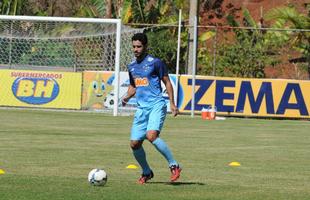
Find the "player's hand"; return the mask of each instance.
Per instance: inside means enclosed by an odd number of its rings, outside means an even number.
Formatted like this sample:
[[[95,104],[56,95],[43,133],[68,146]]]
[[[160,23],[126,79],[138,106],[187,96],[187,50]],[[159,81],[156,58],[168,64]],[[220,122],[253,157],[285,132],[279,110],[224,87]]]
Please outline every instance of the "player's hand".
[[[179,114],[179,110],[178,109],[175,105],[171,105],[171,111],[173,116],[175,117]]]
[[[128,104],[128,99],[124,98],[122,100],[122,105],[123,107],[126,106],[127,102]]]

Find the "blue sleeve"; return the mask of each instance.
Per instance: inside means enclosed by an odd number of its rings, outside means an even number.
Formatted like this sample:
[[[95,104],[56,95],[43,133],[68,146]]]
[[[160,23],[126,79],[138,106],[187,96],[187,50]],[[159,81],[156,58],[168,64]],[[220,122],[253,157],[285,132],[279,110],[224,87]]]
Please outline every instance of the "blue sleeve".
[[[134,87],[136,87],[135,84],[132,74],[129,72],[129,76],[130,84],[131,85]]]
[[[165,64],[165,63],[158,59],[159,60],[156,60],[154,64],[156,72],[157,73],[159,78],[162,79],[164,75],[165,76],[168,76],[168,70],[166,65]]]

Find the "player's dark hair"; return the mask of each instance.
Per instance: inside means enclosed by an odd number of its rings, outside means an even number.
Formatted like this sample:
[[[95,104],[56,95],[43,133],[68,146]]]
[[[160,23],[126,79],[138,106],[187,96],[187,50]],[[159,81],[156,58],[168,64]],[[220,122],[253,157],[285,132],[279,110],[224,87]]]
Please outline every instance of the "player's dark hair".
[[[133,35],[132,40],[133,41],[138,41],[136,40],[140,41],[143,45],[146,45],[148,42],[147,35],[144,33],[137,33]]]

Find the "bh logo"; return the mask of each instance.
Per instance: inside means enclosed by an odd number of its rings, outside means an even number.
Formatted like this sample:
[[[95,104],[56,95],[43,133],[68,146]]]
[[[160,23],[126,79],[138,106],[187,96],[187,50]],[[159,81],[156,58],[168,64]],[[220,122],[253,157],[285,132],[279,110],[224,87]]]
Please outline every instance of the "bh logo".
[[[47,78],[19,78],[14,81],[14,82],[12,86],[12,91],[16,98],[23,102],[30,104],[34,104],[38,105],[45,104],[52,101],[53,100],[58,96],[59,92],[59,86],[57,82],[53,79]]]

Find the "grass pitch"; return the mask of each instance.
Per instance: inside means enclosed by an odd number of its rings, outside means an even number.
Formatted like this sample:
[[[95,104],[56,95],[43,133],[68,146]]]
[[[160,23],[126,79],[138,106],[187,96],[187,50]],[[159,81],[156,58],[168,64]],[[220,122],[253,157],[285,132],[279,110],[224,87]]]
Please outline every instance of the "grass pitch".
[[[192,119],[188,116],[180,116],[176,118],[168,117],[161,136],[169,145],[175,157],[181,164],[183,168],[181,179],[175,184],[170,184],[168,180],[170,175],[166,161],[148,141],[144,143],[149,162],[155,174],[155,178],[145,185],[137,185],[136,181],[140,175],[140,170],[126,169],[128,164],[136,164],[129,147],[129,134],[132,117],[113,117],[98,113],[41,111],[14,109],[0,109],[0,168],[7,173],[0,175],[0,200],[72,200],[97,200],[108,199],[131,200],[188,199],[198,200],[203,199],[218,200],[265,199],[310,199],[310,147],[310,121],[245,119],[231,118],[221,121],[204,121],[197,117]],[[108,174],[108,183],[103,187],[90,186],[87,181],[87,174],[93,168],[104,168]],[[232,161],[240,162],[241,166],[237,167],[227,166]]]

